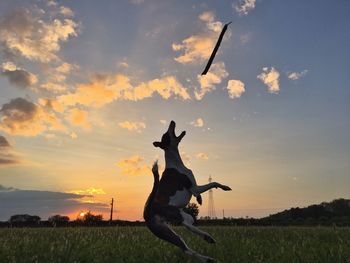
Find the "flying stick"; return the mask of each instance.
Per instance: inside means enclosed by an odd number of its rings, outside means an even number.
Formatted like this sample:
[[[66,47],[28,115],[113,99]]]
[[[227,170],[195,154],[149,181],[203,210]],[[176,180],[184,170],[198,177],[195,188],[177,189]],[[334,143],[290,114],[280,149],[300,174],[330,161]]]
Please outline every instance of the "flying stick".
[[[225,24],[221,32],[217,42],[214,48],[207,64],[204,70],[201,75],[206,75],[206,74],[209,70],[212,63],[220,45],[222,41],[224,35],[228,27],[228,25],[232,23],[233,22],[228,22],[230,23]]]

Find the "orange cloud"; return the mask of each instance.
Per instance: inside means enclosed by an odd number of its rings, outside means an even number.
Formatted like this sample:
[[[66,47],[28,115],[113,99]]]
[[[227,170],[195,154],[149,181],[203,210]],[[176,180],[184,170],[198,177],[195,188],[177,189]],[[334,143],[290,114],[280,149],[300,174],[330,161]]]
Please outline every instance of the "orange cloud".
[[[240,98],[241,96],[245,91],[245,86],[243,82],[239,80],[229,80],[228,83],[227,88],[229,95],[229,96],[231,99]]]
[[[263,70],[263,72],[256,77],[264,83],[264,84],[268,86],[268,92],[271,93],[278,93],[280,89],[279,82],[279,78],[280,74],[273,66],[269,71],[268,67],[264,67]]]
[[[0,135],[0,168],[6,166],[6,167],[9,166],[20,164],[21,162],[19,158],[14,152],[11,145],[5,137]]]
[[[222,23],[218,21],[214,21],[216,16],[211,12],[205,12],[199,15],[200,21],[205,22],[206,26],[203,31],[198,34],[190,36],[179,43],[172,43],[172,49],[177,52],[182,51],[183,54],[173,59],[179,63],[186,64],[192,62],[201,62],[208,59],[214,47],[217,40],[218,34],[222,27]]]
[[[190,98],[186,88],[185,89],[179,81],[173,76],[167,76],[160,79],[155,79],[147,82],[143,82],[134,87],[130,82],[130,80],[128,76],[120,74],[112,75],[105,75],[97,74],[90,82],[83,84],[78,84],[75,91],[58,97],[57,99],[62,105],[69,106],[73,106],[78,104],[98,108],[115,100],[130,100],[135,101],[147,98],[152,97],[154,93],[158,93],[162,98],[167,99],[174,95],[186,100]]]
[[[49,112],[39,105],[22,98],[17,98],[10,101],[10,102],[3,105],[0,111],[0,130],[13,135],[31,136],[35,136],[47,130],[58,130],[63,131],[66,129],[61,123],[54,113]]]
[[[134,176],[145,175],[151,175],[151,169],[150,165],[145,165],[141,163],[145,160],[141,157],[136,155],[129,158],[118,160],[117,165],[121,170],[123,175],[130,175]]]
[[[10,83],[18,87],[23,88],[30,87],[37,83],[39,81],[38,80],[37,76],[27,71],[16,66],[13,62],[7,62],[2,64],[2,70],[1,74],[6,77],[7,77]]]
[[[126,129],[130,131],[136,131],[140,132],[142,128],[143,129],[147,128],[146,127],[146,124],[143,122],[133,122],[125,121],[123,122],[119,122],[118,125],[122,128]]]
[[[74,190],[68,191],[68,193],[71,193],[79,195],[103,195],[107,193],[101,188],[97,188],[91,187],[86,189]]]
[[[88,112],[77,108],[73,108],[68,111],[68,116],[66,116],[66,119],[72,124],[78,126],[80,126],[86,129],[90,129],[91,127],[91,125],[89,121],[88,120]]]
[[[68,62],[64,62],[59,65],[59,66],[52,68],[47,69],[46,77],[45,82],[40,85],[41,88],[54,93],[59,93],[63,92],[67,89],[67,85],[65,81],[68,75],[73,71],[78,69],[79,68],[77,65],[66,63]]]
[[[205,94],[214,90],[215,90],[215,85],[220,84],[224,78],[225,78],[229,75],[225,68],[225,65],[222,61],[212,64],[210,71],[205,75],[198,75],[197,79],[200,85],[200,87],[195,90],[195,96],[197,100],[201,100],[204,96]]]
[[[46,107],[55,111],[61,113],[65,110],[64,109],[63,105],[59,103],[56,99],[40,98],[38,101],[38,102],[41,106]]]
[[[47,14],[37,7],[31,8],[23,8],[17,9],[4,17],[0,26],[0,39],[5,50],[14,55],[20,55],[28,59],[44,62],[47,62],[58,59],[56,53],[60,50],[61,42],[67,41],[69,37],[77,35],[77,23],[71,19],[63,19],[58,17],[50,18],[44,14]],[[66,15],[67,13],[68,8],[64,8]]]
[[[197,153],[196,156],[197,159],[208,160],[209,158],[208,154],[204,153]]]
[[[191,126],[192,125],[195,127],[203,127],[204,126],[204,122],[202,118],[199,118],[191,122]]]

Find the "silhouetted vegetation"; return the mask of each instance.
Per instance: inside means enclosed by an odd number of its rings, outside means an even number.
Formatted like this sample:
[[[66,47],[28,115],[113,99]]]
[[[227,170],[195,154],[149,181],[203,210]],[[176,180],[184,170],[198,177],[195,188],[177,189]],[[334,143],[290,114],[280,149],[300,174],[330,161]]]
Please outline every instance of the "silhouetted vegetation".
[[[197,204],[193,203],[190,203],[182,210],[186,213],[191,215],[196,222],[199,212],[199,208]]]
[[[313,205],[303,208],[296,207],[271,215],[267,217],[258,219],[252,218],[238,218],[212,219],[205,218],[198,220],[198,224],[203,225],[230,225],[247,226],[251,225],[260,226],[311,226],[318,226],[316,225],[329,226],[335,225],[338,226],[350,226],[350,200],[346,199],[337,199],[330,202],[324,202],[317,205]]]
[[[313,205],[303,208],[298,207],[289,209],[269,216],[270,219],[283,220],[311,219],[313,220],[317,219],[326,220],[330,218],[341,217],[350,217],[350,200],[342,199],[337,199],[328,203],[324,202],[318,205]]]
[[[99,223],[103,221],[103,216],[101,215],[95,215],[90,211],[87,212],[83,214],[85,215],[81,216],[83,217],[77,218],[77,221],[82,221],[84,224],[89,225],[99,225]]]
[[[235,218],[213,219],[206,217],[202,217],[196,220],[195,224],[203,226],[207,225],[210,226],[220,225],[227,226],[350,226],[350,200],[346,199],[337,199],[330,202],[324,202],[317,205],[313,205],[303,208],[296,207],[271,215],[267,217],[258,219],[254,218]],[[103,220],[102,215],[95,215],[91,212],[87,212],[81,217],[73,221],[68,221],[69,217],[58,215],[50,217],[48,221],[40,221],[40,217],[24,214],[11,216],[8,222],[0,222],[0,227],[38,227],[67,226],[71,227],[90,226],[99,226],[103,227],[114,226],[145,226],[145,223],[141,221],[114,220],[111,222]],[[184,210],[188,213],[197,218],[199,210],[197,205],[190,203]]]
[[[50,217],[49,216],[48,221],[51,222],[54,227],[59,226],[67,226],[69,221],[69,217],[67,216],[55,215]]]
[[[39,216],[34,215],[22,214],[17,214],[19,215],[14,215],[10,217],[9,222],[11,226],[25,225],[28,226],[34,226],[38,225],[41,219]]]

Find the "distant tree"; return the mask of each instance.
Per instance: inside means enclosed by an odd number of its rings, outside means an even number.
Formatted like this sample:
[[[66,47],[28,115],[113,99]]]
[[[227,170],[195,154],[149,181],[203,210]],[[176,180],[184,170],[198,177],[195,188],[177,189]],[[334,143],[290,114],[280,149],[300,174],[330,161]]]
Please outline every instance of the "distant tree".
[[[68,216],[56,215],[55,215],[50,217],[49,216],[48,221],[54,226],[62,224],[65,224],[69,222],[69,218]]]
[[[19,215],[14,215],[10,217],[9,222],[12,223],[23,223],[34,224],[38,224],[40,222],[41,218],[38,216],[34,215],[22,214],[17,214]]]
[[[199,208],[197,204],[193,203],[190,203],[182,210],[186,213],[191,215],[196,222],[199,212]]]
[[[342,198],[340,199],[336,199],[331,202],[330,203],[329,205],[330,209],[335,215],[340,216],[350,216],[350,200],[342,199]]]
[[[97,223],[102,221],[103,220],[103,216],[101,215],[95,215],[89,211],[90,212],[85,213],[83,217],[83,221],[89,224],[92,223]]]

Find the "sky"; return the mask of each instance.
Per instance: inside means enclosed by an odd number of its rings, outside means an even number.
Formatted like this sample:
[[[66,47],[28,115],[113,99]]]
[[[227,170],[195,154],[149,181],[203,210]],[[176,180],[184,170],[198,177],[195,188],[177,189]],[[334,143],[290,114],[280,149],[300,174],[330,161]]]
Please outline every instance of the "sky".
[[[161,138],[171,120],[175,120],[177,134],[186,129],[187,134],[180,144],[180,153],[185,163],[193,172],[199,185],[207,183],[210,174],[214,181],[231,186],[232,192],[214,190],[214,202],[217,216],[242,217],[262,217],[288,208],[313,204],[340,198],[350,198],[350,117],[350,51],[350,2],[346,0],[279,1],[275,0],[185,1],[138,0],[102,1],[27,1],[3,0],[0,6],[0,220],[8,220],[11,215],[25,213],[39,215],[43,220],[54,214],[68,215],[73,220],[80,212],[89,210],[108,218],[110,199],[115,198],[114,219],[142,220],[143,207],[153,183],[150,167],[157,158],[164,170],[164,153],[151,144]],[[201,74],[224,24],[232,21],[212,66],[205,77]],[[208,215],[208,193],[204,193],[200,216]]]

